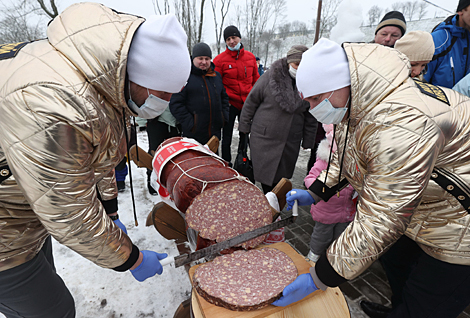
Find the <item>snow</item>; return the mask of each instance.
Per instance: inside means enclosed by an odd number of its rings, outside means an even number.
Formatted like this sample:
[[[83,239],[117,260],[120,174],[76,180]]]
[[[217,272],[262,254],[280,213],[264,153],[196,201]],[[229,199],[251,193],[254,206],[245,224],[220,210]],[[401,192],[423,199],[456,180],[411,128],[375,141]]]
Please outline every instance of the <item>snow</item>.
[[[361,5],[354,0],[343,0],[340,4],[338,8],[337,20],[337,24],[333,27],[330,33],[330,39],[341,45],[344,42],[357,42],[362,41],[364,37],[364,33],[360,29],[362,22],[362,9]]]

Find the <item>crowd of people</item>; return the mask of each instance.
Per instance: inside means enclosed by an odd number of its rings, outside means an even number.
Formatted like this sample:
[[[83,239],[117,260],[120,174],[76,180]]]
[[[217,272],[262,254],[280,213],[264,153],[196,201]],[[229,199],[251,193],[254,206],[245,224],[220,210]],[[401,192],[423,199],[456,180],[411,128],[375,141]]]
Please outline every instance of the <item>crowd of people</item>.
[[[320,289],[332,288],[357,277],[377,260],[384,266],[392,291],[392,309],[366,300],[360,305],[369,317],[457,317],[470,303],[470,98],[470,84],[468,54],[470,39],[470,0],[460,0],[455,14],[438,25],[431,33],[422,31],[406,32],[406,20],[400,11],[387,12],[377,26],[373,43],[336,43],[323,38],[312,46],[294,45],[266,70],[257,57],[243,47],[241,31],[234,25],[227,26],[223,33],[226,49],[214,58],[208,44],[199,42],[188,51],[186,33],[174,15],[152,16],[147,19],[115,11],[95,2],[71,5],[48,25],[46,40],[2,45],[0,52],[1,88],[0,145],[0,310],[6,317],[76,317],[74,297],[55,270],[50,236],[97,265],[118,272],[129,272],[139,283],[163,272],[160,261],[168,255],[139,249],[132,241],[118,215],[117,194],[125,189],[126,153],[133,139],[131,115],[145,120],[151,155],[166,138],[184,136],[205,144],[213,135],[221,139],[221,158],[232,164],[231,144],[237,118],[240,138],[249,141],[254,177],[266,194],[283,178],[292,178],[300,148],[312,149],[304,188],[286,194],[289,210],[296,200],[302,205],[310,205],[315,224],[308,256],[316,265],[284,289],[282,297],[272,304],[285,307]],[[148,193],[157,194],[150,181],[151,171],[148,170]]]

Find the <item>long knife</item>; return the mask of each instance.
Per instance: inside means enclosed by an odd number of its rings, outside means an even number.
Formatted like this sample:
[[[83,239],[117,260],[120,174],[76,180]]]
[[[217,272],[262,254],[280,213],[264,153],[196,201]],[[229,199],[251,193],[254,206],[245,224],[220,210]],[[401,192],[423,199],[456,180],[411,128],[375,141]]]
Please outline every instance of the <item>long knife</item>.
[[[280,221],[272,223],[267,225],[231,238],[227,240],[188,254],[183,254],[174,257],[170,256],[160,261],[162,266],[175,262],[175,267],[179,267],[199,259],[216,254],[221,251],[240,244],[275,230],[286,226],[295,222],[298,215],[298,203],[296,199],[294,203],[291,216]]]

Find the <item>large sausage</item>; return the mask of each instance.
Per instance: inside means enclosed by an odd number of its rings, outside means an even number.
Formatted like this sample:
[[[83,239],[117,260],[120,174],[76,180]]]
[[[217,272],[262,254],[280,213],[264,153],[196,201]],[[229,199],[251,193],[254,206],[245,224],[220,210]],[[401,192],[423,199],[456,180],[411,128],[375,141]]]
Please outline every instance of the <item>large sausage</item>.
[[[264,248],[247,251],[237,251],[231,254],[217,257],[211,262],[200,265],[196,270],[193,276],[193,285],[198,293],[209,302],[218,306],[238,311],[247,311],[256,310],[264,307],[281,297],[284,288],[295,280],[298,274],[296,266],[287,254],[274,248]]]

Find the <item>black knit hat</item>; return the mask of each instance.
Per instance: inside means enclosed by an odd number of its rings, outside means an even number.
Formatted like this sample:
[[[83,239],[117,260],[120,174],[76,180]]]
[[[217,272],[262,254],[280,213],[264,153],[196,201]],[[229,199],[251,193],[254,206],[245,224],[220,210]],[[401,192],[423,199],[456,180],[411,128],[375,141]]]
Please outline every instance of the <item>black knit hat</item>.
[[[232,25],[230,25],[224,29],[224,41],[226,41],[228,37],[233,36],[239,36],[237,37],[241,38],[241,35],[237,27]]]
[[[195,44],[192,50],[192,59],[193,59],[200,56],[207,56],[211,58],[212,60],[212,53],[210,47],[205,43],[202,42],[200,43]]]
[[[402,34],[402,36],[405,34],[406,30],[406,21],[402,13],[398,11],[391,11],[387,13],[386,13],[380,22],[377,26],[375,31],[375,35],[382,28],[388,26],[393,26],[397,27],[401,30]]]
[[[470,0],[460,0],[456,11],[457,12],[461,11],[470,5]]]

